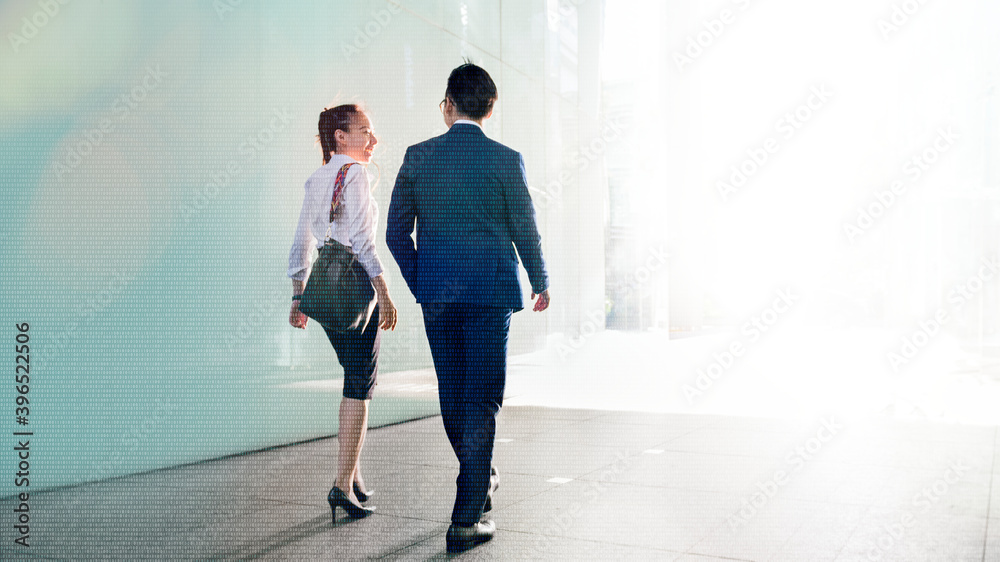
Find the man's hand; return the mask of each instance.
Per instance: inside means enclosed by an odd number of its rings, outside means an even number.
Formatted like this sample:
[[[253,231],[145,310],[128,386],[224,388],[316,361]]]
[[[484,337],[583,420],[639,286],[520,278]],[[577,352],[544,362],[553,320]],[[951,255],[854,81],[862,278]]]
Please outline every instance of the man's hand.
[[[538,298],[534,305],[533,310],[537,312],[543,311],[547,309],[549,305],[550,301],[549,291],[547,289],[539,294],[531,293],[531,298],[533,301],[537,295]]]

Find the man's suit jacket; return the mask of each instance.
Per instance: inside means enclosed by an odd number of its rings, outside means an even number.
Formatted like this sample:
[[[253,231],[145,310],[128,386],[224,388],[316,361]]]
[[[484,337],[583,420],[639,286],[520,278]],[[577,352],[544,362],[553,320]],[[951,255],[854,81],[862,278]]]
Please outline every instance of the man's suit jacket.
[[[523,306],[523,297],[518,280],[518,253],[524,263],[533,291],[539,294],[547,288],[548,283],[534,211],[528,190],[523,159],[520,153],[490,139],[476,125],[459,123],[452,126],[447,133],[408,148],[396,180],[388,213],[387,244],[418,303],[465,303],[521,310]],[[415,247],[411,234],[415,228],[417,233]]]

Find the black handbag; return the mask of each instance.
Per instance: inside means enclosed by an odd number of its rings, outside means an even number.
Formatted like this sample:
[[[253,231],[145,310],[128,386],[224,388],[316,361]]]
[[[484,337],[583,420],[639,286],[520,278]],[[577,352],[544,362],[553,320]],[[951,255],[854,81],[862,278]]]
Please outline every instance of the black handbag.
[[[331,331],[340,332],[366,327],[376,304],[374,289],[366,272],[351,249],[328,237],[320,251],[319,257],[313,265],[299,305],[299,310]],[[331,206],[331,223],[341,195],[347,169],[351,164],[346,164],[338,171]]]

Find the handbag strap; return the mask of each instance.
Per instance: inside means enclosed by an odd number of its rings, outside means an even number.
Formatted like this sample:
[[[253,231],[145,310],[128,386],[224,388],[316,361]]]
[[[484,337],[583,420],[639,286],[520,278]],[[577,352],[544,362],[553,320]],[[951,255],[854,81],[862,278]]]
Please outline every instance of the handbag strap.
[[[335,210],[339,206],[345,184],[346,174],[350,166],[356,163],[351,162],[343,165],[339,170],[336,177],[329,218],[329,222],[333,222]]]

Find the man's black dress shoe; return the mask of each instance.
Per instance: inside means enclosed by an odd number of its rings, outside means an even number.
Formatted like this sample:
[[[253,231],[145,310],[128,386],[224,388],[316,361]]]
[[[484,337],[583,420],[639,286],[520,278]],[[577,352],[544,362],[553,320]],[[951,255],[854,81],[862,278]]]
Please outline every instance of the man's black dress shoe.
[[[492,539],[495,531],[495,523],[491,520],[487,519],[470,526],[459,526],[453,523],[449,528],[447,532],[447,551],[450,553],[455,553],[467,550],[477,545]]]
[[[490,487],[483,511],[485,513],[491,511],[493,506],[492,503],[492,497],[496,490],[498,489],[499,481],[498,473],[495,467],[491,467]]]

